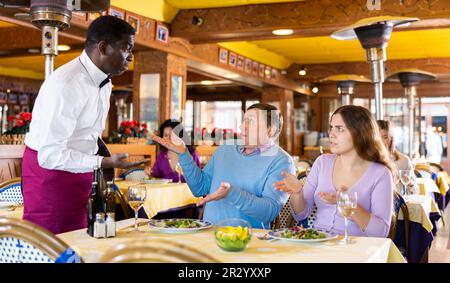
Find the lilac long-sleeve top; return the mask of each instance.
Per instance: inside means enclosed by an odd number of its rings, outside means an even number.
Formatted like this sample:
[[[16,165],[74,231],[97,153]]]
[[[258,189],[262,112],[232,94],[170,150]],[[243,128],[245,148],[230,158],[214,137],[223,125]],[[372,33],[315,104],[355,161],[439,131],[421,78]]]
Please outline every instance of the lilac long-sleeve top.
[[[156,160],[152,168],[152,176],[154,177],[168,179],[172,179],[172,182],[178,182],[179,178],[179,174],[171,169],[171,168],[168,157],[168,150],[163,150],[165,151],[161,151]],[[190,150],[190,154],[192,155],[194,161],[197,165],[201,169],[201,165],[199,159],[198,154],[196,150]],[[186,181],[183,175],[181,177],[181,182],[185,183]]]
[[[369,223],[364,231],[356,223],[349,219],[349,235],[373,237],[387,237],[389,231],[393,209],[393,191],[394,187],[391,173],[387,167],[378,163],[373,162],[362,176],[349,190],[357,193],[357,200],[358,204],[371,214]],[[332,154],[322,155],[315,161],[303,188],[303,192],[306,205],[305,209],[301,212],[297,214],[291,209],[292,213],[297,222],[307,218],[315,203],[317,210],[316,218],[314,224],[314,228],[338,234],[344,234],[344,218],[339,212],[336,205],[328,204],[321,199],[318,192],[336,192],[332,179],[333,168],[336,160],[336,155]]]

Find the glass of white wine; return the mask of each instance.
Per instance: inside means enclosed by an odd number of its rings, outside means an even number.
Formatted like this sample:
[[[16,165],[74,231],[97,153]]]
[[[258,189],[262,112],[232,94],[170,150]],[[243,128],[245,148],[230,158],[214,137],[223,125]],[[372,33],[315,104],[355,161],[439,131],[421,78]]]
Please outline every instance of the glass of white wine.
[[[340,242],[340,244],[348,244],[352,243],[348,235],[348,218],[349,218],[355,213],[357,206],[357,196],[356,192],[345,191],[341,191],[337,193],[337,199],[336,199],[339,212],[343,215],[345,223],[345,233],[344,237]]]
[[[183,171],[181,166],[180,163],[177,163],[175,167],[175,169],[179,176],[178,183],[179,184],[181,184],[181,178],[183,174]]]
[[[145,201],[147,191],[145,186],[143,185],[137,185],[135,186],[130,186],[127,191],[127,195],[128,203],[135,213],[135,216],[134,231],[138,231],[138,227],[137,223],[138,217],[138,212],[139,210],[143,205]]]

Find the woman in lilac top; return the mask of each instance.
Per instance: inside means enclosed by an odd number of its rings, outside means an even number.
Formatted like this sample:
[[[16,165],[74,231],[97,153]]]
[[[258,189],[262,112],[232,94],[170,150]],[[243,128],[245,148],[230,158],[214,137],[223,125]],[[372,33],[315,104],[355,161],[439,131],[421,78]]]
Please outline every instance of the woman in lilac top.
[[[179,162],[177,154],[167,150],[166,148],[160,145],[161,151],[158,156],[152,168],[147,167],[145,171],[147,175],[158,178],[170,179],[174,182],[179,182],[180,176],[176,169],[176,166]],[[184,130],[180,122],[173,120],[167,120],[159,127],[159,132],[163,138],[168,138],[170,139],[172,131],[180,137],[180,138],[185,139],[184,134]],[[201,168],[199,158],[197,152],[193,146],[187,146],[189,152],[193,158],[198,167]],[[185,176],[181,175],[181,182],[186,182],[184,177]],[[186,144],[190,144],[187,141]]]
[[[349,235],[375,237],[387,237],[390,227],[393,210],[393,181],[392,172],[394,167],[382,142],[375,119],[367,109],[359,106],[349,105],[338,108],[333,114],[330,123],[329,134],[331,155],[321,155],[314,163],[311,171],[303,187],[294,175],[283,173],[286,178],[274,184],[276,189],[290,193],[290,201],[291,211],[297,222],[307,218],[315,203],[317,210],[316,219],[314,223],[314,228],[338,234],[344,234],[344,218],[337,209],[336,200],[336,192],[342,190],[356,191],[358,204],[356,211],[349,219]]]

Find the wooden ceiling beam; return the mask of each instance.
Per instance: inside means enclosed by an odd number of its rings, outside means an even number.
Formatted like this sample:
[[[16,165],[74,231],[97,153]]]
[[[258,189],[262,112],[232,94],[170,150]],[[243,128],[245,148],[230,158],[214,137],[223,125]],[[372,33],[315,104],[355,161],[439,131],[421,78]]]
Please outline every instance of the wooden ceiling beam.
[[[221,8],[184,10],[180,11],[171,25],[171,32],[173,36],[183,37],[193,43],[208,43],[230,41],[257,40],[279,38],[272,34],[272,30],[282,28],[294,29],[294,34],[290,37],[309,36],[327,36],[335,31],[351,24],[363,18],[386,15],[395,16],[410,16],[419,17],[422,21],[417,22],[408,27],[397,28],[408,30],[414,29],[450,27],[450,7],[448,0],[382,1],[381,10],[368,10],[367,5],[367,0],[315,0],[288,3],[268,4]],[[192,24],[195,17],[202,19],[202,25]]]

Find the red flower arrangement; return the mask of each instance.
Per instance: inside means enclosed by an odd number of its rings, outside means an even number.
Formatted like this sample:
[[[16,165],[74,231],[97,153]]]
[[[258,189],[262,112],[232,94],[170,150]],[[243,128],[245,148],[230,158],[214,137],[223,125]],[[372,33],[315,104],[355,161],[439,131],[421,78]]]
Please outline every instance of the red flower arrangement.
[[[32,114],[29,112],[22,112],[17,115],[13,116],[9,116],[7,119],[10,129],[9,131],[5,132],[5,134],[26,134],[29,130],[29,126],[31,122],[32,118]]]
[[[110,141],[113,143],[125,143],[127,138],[132,137],[137,138],[141,138],[145,137],[148,132],[147,126],[148,125],[144,123],[140,124],[139,121],[135,120],[131,121],[125,121],[121,122],[120,126],[117,132],[114,132],[112,136],[110,137]]]

